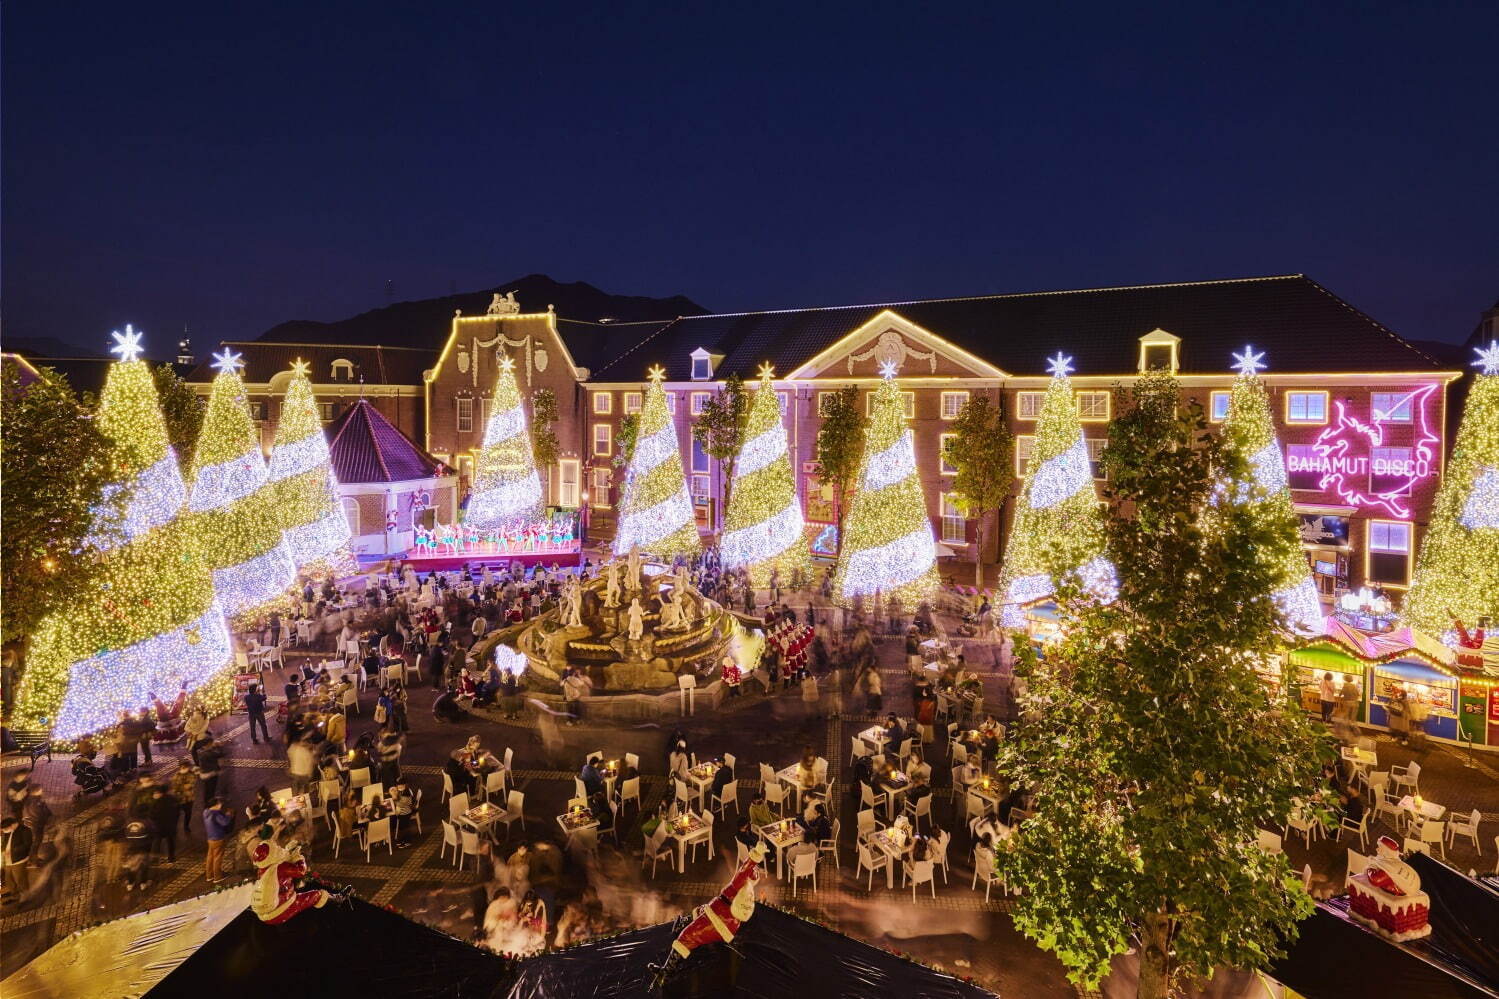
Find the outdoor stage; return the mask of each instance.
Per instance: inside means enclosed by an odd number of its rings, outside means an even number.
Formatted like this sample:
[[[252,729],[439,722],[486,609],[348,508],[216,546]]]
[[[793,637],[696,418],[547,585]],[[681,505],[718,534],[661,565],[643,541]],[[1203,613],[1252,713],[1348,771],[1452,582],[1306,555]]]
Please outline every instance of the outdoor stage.
[[[405,556],[393,555],[384,558],[394,566],[410,565],[417,573],[456,570],[468,565],[487,565],[497,570],[518,562],[528,568],[540,565],[549,567],[554,563],[565,568],[580,565],[580,547],[575,545],[567,548],[559,547],[527,552],[521,551],[513,553],[482,549],[469,553],[434,555],[410,551]]]

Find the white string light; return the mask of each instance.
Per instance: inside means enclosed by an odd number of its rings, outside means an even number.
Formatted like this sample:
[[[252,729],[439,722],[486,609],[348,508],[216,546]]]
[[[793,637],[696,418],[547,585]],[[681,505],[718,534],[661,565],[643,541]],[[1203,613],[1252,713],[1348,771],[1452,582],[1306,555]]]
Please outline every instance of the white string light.
[[[295,569],[283,541],[267,552],[237,564],[213,570],[214,588],[225,613],[232,617],[262,604],[282,593],[295,578]]]
[[[650,550],[651,546],[679,530],[683,524],[694,522],[694,514],[690,497],[684,484],[682,488],[664,500],[652,506],[633,513],[627,521],[622,522],[616,536],[614,550],[617,555],[627,554],[633,544],[644,550]]]
[[[735,476],[746,477],[768,466],[787,452],[784,429],[775,426],[746,443],[737,456],[735,463]]]
[[[1250,377],[1257,375],[1259,371],[1267,368],[1267,364],[1263,362],[1264,352],[1256,353],[1251,345],[1246,345],[1244,352],[1232,354],[1236,362],[1232,367],[1242,375]]]
[[[916,473],[912,430],[906,429],[897,440],[879,454],[871,456],[866,466],[863,484],[865,489],[872,491],[888,487]]]
[[[316,521],[284,529],[283,534],[288,550],[294,554],[294,559],[303,565],[318,561],[332,555],[348,542],[352,533],[345,514],[340,505],[331,513]]]
[[[1499,340],[1491,340],[1488,346],[1483,348],[1477,347],[1473,348],[1477,357],[1470,366],[1478,367],[1483,375],[1499,375]]]
[[[749,565],[778,555],[800,540],[803,529],[804,521],[798,499],[794,495],[789,504],[780,512],[763,522],[725,533],[720,544],[722,564],[731,567]]]
[[[242,355],[226,347],[219,353],[213,354],[214,362],[211,366],[219,372],[237,373],[244,365]]]
[[[274,482],[310,471],[328,460],[328,448],[322,434],[318,433],[313,435],[273,448],[268,469],[268,481]]]
[[[165,456],[143,470],[128,484],[130,497],[122,518],[117,521],[101,517],[103,507],[95,510],[96,527],[102,528],[89,536],[88,543],[102,550],[108,550],[118,544],[128,544],[150,531],[168,523],[177,516],[187,498],[175,452],[169,447]],[[122,482],[106,486],[102,495],[107,499],[128,486]]]
[[[128,323],[123,334],[117,331],[111,334],[116,344],[109,348],[110,352],[119,354],[121,361],[130,362],[138,358],[143,349],[140,343],[143,333],[134,330]]]
[[[263,486],[267,480],[265,464],[258,451],[252,451],[247,454],[225,461],[197,469],[188,508],[195,513],[218,509],[251,495]]]
[[[1325,632],[1325,622],[1316,585],[1309,576],[1305,576],[1295,586],[1274,595],[1274,600],[1284,615],[1291,630],[1301,635],[1319,635]]]
[[[1059,351],[1054,357],[1048,359],[1047,366],[1048,371],[1054,378],[1066,378],[1075,369],[1072,364],[1073,358],[1069,355],[1065,355]]]
[[[844,586],[844,596],[849,597],[858,595],[871,596],[877,591],[888,593],[898,587],[916,581],[929,571],[936,559],[935,544],[929,524],[886,544],[854,552],[847,556],[848,564]]]
[[[1035,470],[1030,490],[1030,505],[1036,509],[1047,509],[1064,501],[1083,489],[1093,490],[1092,472],[1084,439],[1080,435],[1069,449],[1044,462]]]
[[[1466,499],[1459,519],[1461,524],[1470,530],[1499,528],[1499,468],[1487,466],[1477,476]]]

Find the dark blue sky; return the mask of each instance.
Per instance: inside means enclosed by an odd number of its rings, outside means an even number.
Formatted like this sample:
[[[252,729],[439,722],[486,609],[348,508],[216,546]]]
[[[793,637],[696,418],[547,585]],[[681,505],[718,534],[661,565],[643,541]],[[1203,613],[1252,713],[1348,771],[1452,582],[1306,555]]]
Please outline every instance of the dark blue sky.
[[[3,231],[5,332],[103,344],[110,329],[134,321],[162,352],[187,322],[200,342],[252,336],[284,318],[334,319],[384,304],[387,278],[400,299],[478,288],[534,271],[623,293],[688,296],[721,311],[1304,271],[1405,336],[1458,340],[1499,294],[1499,108],[1493,59],[1499,4],[1451,4],[1055,5],[700,5],[478,5],[466,16],[448,4],[142,4],[8,3],[3,10]]]

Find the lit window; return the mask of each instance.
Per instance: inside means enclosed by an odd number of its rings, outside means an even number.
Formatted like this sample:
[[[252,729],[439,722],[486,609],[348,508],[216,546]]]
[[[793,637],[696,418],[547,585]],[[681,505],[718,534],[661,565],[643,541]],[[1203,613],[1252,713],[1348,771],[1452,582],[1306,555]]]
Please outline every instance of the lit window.
[[[914,419],[915,415],[915,391],[901,391],[903,414],[907,420]],[[876,392],[871,391],[866,398],[866,416],[873,416]]]
[[[1366,573],[1369,582],[1402,587],[1408,584],[1412,548],[1411,525],[1407,522],[1374,520],[1369,522]]]
[[[1107,439],[1101,438],[1086,438],[1085,441],[1092,477],[1097,480],[1103,480],[1106,476],[1101,464],[1101,457],[1107,445]]]
[[[940,415],[943,420],[953,420],[957,418],[962,409],[969,400],[969,391],[943,391],[940,398]]]
[[[789,408],[789,392],[777,391],[777,399],[782,419],[786,418]]]
[[[710,459],[697,440],[693,438],[691,445],[691,467],[694,472],[706,473],[711,469]]]
[[[473,398],[460,398],[456,401],[456,431],[461,432],[473,432]]]
[[[604,509],[609,507],[609,492],[611,481],[611,473],[609,468],[595,468],[591,469],[591,476],[589,506],[598,509]]]
[[[1029,420],[1035,420],[1039,418],[1044,404],[1045,392],[1035,391],[1022,391],[1017,393],[1017,402],[1016,411],[1018,419]]]
[[[612,452],[612,428],[610,424],[593,424],[593,449],[592,453],[596,456],[609,456]]]
[[[944,544],[966,544],[966,528],[967,522],[954,502],[951,494],[943,494],[941,498],[941,539]]]
[[[1032,435],[1018,435],[1015,440],[1015,449],[1016,471],[1017,476],[1024,477],[1027,473],[1030,460],[1034,451],[1036,438]]]
[[[578,458],[563,458],[558,461],[558,483],[559,505],[568,508],[574,508],[578,507],[579,489],[580,465]]]
[[[612,394],[605,392],[598,392],[593,394],[592,398],[593,402],[593,413],[596,415],[608,415],[612,414]]]
[[[826,417],[835,400],[838,393],[829,391],[821,391],[817,393],[818,413],[819,417]]]
[[[1076,393],[1076,400],[1079,419],[1086,422],[1106,422],[1110,417],[1110,407],[1111,393],[1106,390],[1101,391],[1080,391]]]
[[[1389,423],[1411,423],[1413,418],[1412,413],[1412,398],[1410,393],[1373,393],[1371,403],[1373,420]]]
[[[690,490],[693,497],[697,499],[707,499],[711,497],[711,481],[709,476],[705,474],[695,474],[690,477]]]
[[[492,401],[486,398],[482,398],[478,400],[478,425],[481,431],[487,431],[489,416],[491,411]]]
[[[1382,495],[1410,495],[1412,482],[1418,476],[1413,449],[1409,447],[1372,447],[1370,453],[1370,491]]]
[[[1227,418],[1231,396],[1231,392],[1226,390],[1211,391],[1210,398],[1210,418],[1212,422],[1223,422]]]
[[[642,393],[638,392],[625,392],[623,401],[624,411],[626,415],[638,414],[642,408]]]
[[[941,434],[939,440],[939,458],[941,475],[953,475],[957,473],[957,468],[951,464],[948,458],[948,452],[949,442],[957,438],[957,434]]]
[[[266,403],[263,401],[253,401],[249,403],[251,419],[258,423],[264,421],[266,417]]]
[[[1293,391],[1286,394],[1286,422],[1296,424],[1323,424],[1327,423],[1328,393],[1324,391]]]
[[[676,393],[670,392],[664,393],[667,405],[668,414],[673,416],[677,413],[675,405],[676,399]]]
[[[331,422],[335,417],[335,404],[330,402],[320,402],[318,404],[320,419],[323,423]]]
[[[348,382],[353,380],[354,374],[354,364],[349,360],[340,358],[333,361],[330,366],[330,380],[334,382]]]
[[[706,392],[694,392],[690,394],[690,414],[694,416],[701,415],[708,401],[710,394]]]
[[[691,353],[691,380],[707,380],[711,378],[713,373],[713,365],[711,355],[701,347]]]

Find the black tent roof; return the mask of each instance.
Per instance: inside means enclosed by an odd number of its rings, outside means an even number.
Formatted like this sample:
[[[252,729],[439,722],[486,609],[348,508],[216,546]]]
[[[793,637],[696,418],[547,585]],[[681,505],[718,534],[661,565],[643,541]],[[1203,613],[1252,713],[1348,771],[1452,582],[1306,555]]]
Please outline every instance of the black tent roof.
[[[853,999],[893,996],[932,999],[987,999],[992,993],[761,903],[729,949],[719,944],[696,952],[684,961],[661,995],[666,999],[718,999],[804,996]],[[650,966],[663,960],[685,918],[525,960],[507,999],[618,999],[648,995],[653,972]]]

